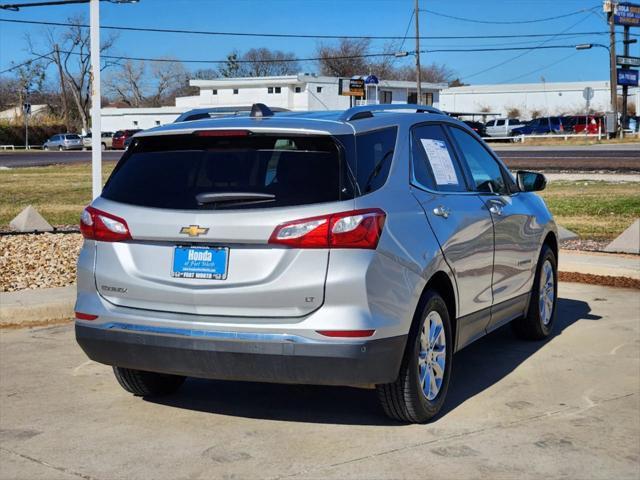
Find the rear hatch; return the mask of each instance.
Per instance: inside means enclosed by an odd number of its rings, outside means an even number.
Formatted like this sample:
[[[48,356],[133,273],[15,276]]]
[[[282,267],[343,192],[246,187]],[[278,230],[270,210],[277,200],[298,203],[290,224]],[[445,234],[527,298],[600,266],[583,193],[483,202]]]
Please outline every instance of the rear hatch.
[[[110,242],[98,241],[95,272],[98,291],[108,301],[118,306],[168,312],[231,317],[229,321],[283,318],[302,316],[320,307],[323,301],[329,250],[284,248],[270,245],[269,240],[276,227],[285,222],[353,208],[353,191],[341,141],[328,135],[293,135],[286,133],[255,133],[240,130],[214,131],[208,130],[189,134],[137,137],[116,167],[93,207],[125,221],[132,238],[126,241]]]

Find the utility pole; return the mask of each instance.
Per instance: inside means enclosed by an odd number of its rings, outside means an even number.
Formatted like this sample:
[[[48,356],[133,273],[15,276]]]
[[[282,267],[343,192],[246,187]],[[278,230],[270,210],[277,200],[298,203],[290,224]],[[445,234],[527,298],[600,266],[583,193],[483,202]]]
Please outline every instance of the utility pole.
[[[610,46],[609,44],[610,60],[610,96],[611,108],[614,117],[615,133],[616,137],[618,133],[618,118],[617,95],[617,73],[616,66],[615,35],[614,12],[615,7],[612,1],[608,12],[609,32],[609,38]]]
[[[90,0],[90,44],[91,66],[91,129],[92,135],[91,139],[92,157],[92,198],[95,199],[101,194],[102,188],[102,165],[101,132],[101,100],[100,77],[100,41],[99,18],[99,4],[100,0]]]
[[[59,48],[58,44],[55,44],[54,49],[55,61],[57,65],[60,80],[60,84],[62,99],[61,97],[64,119],[64,123],[66,128],[66,132],[71,132],[69,121],[66,87],[66,83],[62,68]]]
[[[622,86],[622,103],[621,126],[622,133],[624,136],[624,129],[627,128],[628,122],[627,100],[628,96],[628,87],[626,84]],[[629,56],[630,32],[630,27],[625,24],[624,29],[623,43],[624,45],[624,55],[625,57]],[[621,67],[626,70],[629,69],[629,66],[625,65]]]
[[[415,20],[416,40],[415,44],[416,46],[416,70],[417,92],[417,99],[416,103],[421,105],[422,101],[421,74],[420,51],[420,40],[419,17],[419,0],[415,0],[415,5],[414,14]]]

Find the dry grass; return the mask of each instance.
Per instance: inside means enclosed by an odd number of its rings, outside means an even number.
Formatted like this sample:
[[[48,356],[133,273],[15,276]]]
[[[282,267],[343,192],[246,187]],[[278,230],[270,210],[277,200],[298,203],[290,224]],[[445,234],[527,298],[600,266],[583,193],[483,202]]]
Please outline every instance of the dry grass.
[[[76,165],[55,166],[0,170],[0,228],[6,228],[10,220],[28,205],[32,205],[53,225],[72,225],[78,223],[80,212],[91,200],[91,164],[78,164]],[[116,162],[106,162],[103,166],[103,179],[106,180]]]

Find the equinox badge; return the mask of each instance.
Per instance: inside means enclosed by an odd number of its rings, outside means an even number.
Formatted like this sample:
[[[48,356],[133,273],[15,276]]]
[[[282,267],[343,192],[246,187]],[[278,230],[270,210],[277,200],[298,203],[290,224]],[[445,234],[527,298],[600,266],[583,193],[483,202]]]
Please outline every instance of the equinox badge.
[[[208,233],[209,229],[210,228],[205,228],[201,227],[198,225],[188,225],[190,226],[182,227],[182,229],[181,227],[180,234],[185,234],[191,237],[194,237],[202,235]]]

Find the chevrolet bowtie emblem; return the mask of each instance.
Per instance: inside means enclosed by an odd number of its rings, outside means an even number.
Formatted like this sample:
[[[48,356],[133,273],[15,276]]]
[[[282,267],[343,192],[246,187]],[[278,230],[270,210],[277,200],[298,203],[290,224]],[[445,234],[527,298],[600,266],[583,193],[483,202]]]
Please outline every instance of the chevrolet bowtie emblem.
[[[210,228],[205,228],[201,227],[198,225],[190,225],[187,227],[182,227],[180,231],[180,234],[185,234],[191,237],[193,237],[201,235],[208,233],[209,229]]]

